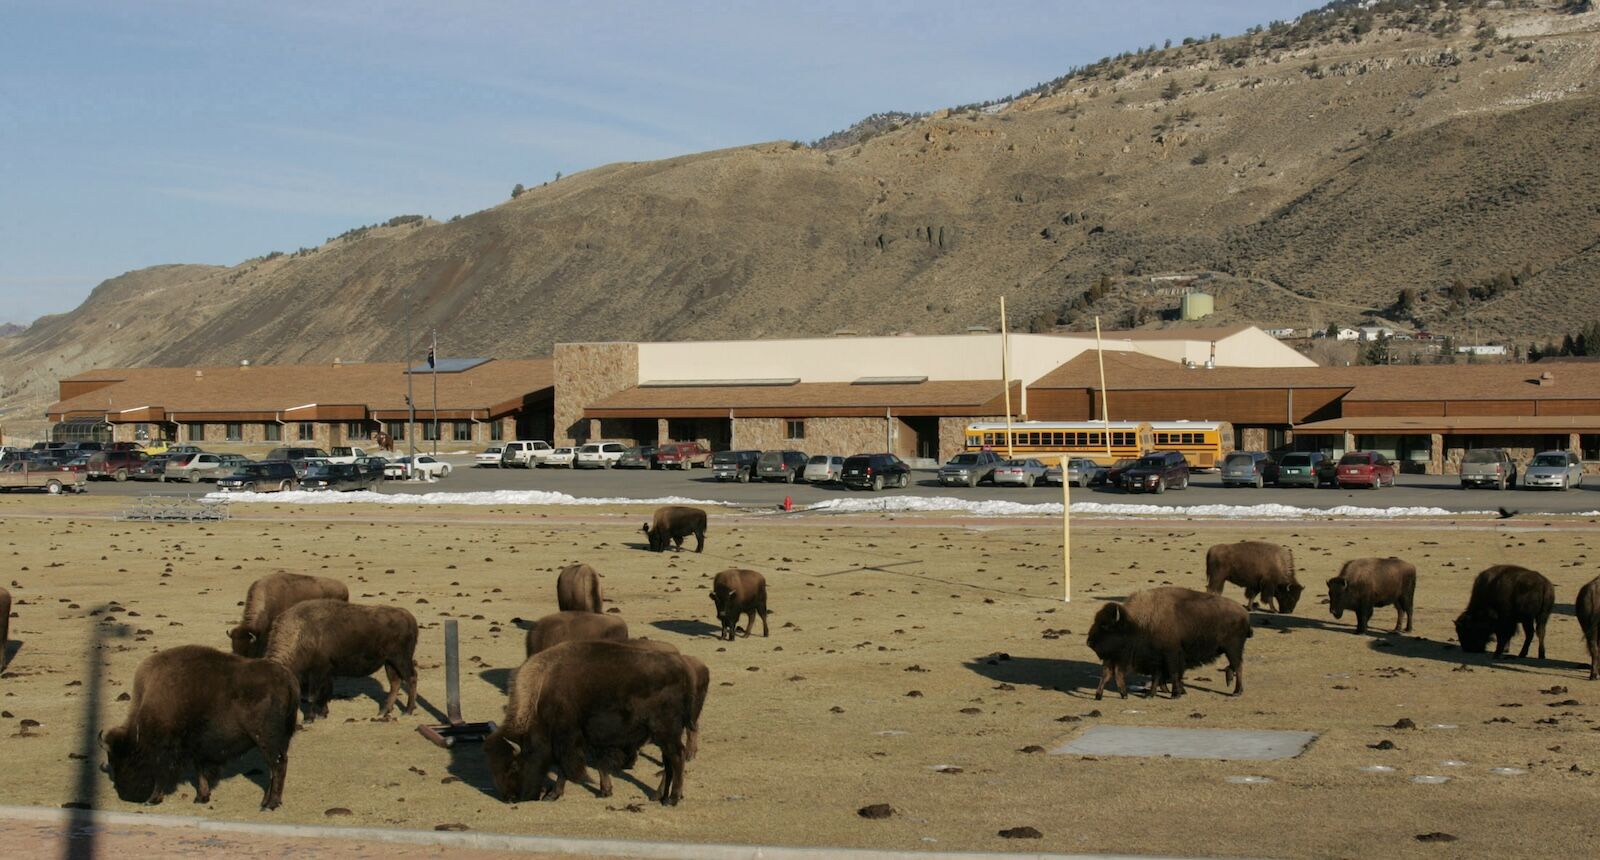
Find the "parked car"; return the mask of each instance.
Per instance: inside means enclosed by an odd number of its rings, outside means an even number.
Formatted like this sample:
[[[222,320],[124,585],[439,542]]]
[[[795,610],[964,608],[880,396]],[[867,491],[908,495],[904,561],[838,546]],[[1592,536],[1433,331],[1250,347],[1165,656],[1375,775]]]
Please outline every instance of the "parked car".
[[[331,491],[346,492],[376,489],[382,477],[354,463],[339,463],[335,462],[311,471],[301,480],[300,489],[311,491]]]
[[[1235,451],[1226,455],[1223,461],[1221,470],[1222,484],[1224,488],[1246,486],[1263,487],[1268,484],[1277,484],[1280,474],[1280,466],[1266,452],[1254,451]]]
[[[552,449],[545,455],[532,462],[539,466],[543,466],[573,468],[576,457],[577,449],[573,447],[558,447]]]
[[[655,457],[658,467],[665,469],[675,468],[687,470],[695,466],[709,467],[712,456],[711,452],[697,441],[666,442],[658,446]]]
[[[308,459],[319,459],[326,460],[329,455],[322,449],[314,447],[279,447],[272,450],[263,458],[263,462],[280,460],[293,462]]]
[[[81,452],[97,452],[107,450],[107,444],[96,441],[81,441],[73,443],[68,443],[65,449]]]
[[[734,480],[744,483],[749,482],[754,476],[757,463],[761,455],[761,451],[751,450],[720,451],[712,455],[710,465],[713,477],[718,481]]]
[[[1279,487],[1301,486],[1315,488],[1323,486],[1332,486],[1336,484],[1336,464],[1332,458],[1320,452],[1294,452],[1283,455],[1280,461],[1277,483]]]
[[[1571,451],[1545,451],[1535,455],[1524,473],[1523,486],[1528,489],[1539,488],[1548,488],[1566,490],[1581,486],[1583,477],[1583,465],[1577,456]]]
[[[993,483],[997,486],[1004,484],[1031,487],[1045,479],[1047,469],[1040,460],[1032,458],[1017,458],[1003,461],[995,467],[993,474]]]
[[[369,455],[358,460],[354,465],[376,478],[381,479],[385,476],[388,461],[385,457]]]
[[[232,474],[219,478],[217,482],[218,490],[222,492],[258,492],[262,493],[295,490],[299,485],[299,480],[292,465],[285,460],[245,464]]]
[[[836,455],[813,455],[809,458],[803,473],[803,478],[807,483],[818,484],[838,481],[842,473],[844,458]]]
[[[178,445],[167,445],[161,453],[172,455],[200,453],[202,450],[199,446],[186,444]],[[151,453],[147,447],[147,453]]]
[[[186,481],[190,483],[197,483],[208,478],[214,479],[220,475],[232,472],[237,465],[225,462],[224,455],[203,452],[189,455],[169,455],[159,480],[166,481]]]
[[[152,455],[129,473],[129,479],[143,481],[163,481],[166,467],[170,454]]]
[[[103,450],[114,451],[143,450],[146,454],[151,454],[148,447],[136,442],[128,441],[118,441],[107,444]]]
[[[1504,448],[1481,448],[1469,450],[1465,453],[1460,468],[1460,484],[1463,489],[1490,486],[1500,490],[1515,488],[1517,480],[1517,466]]]
[[[518,440],[507,442],[503,445],[501,467],[511,467],[532,468],[544,464],[544,460],[555,450],[549,443],[541,440]]]
[[[620,460],[627,448],[619,442],[592,442],[585,444],[578,448],[575,459],[574,468],[611,468]]]
[[[779,481],[793,483],[800,479],[809,459],[804,452],[792,450],[762,452],[757,462],[756,473],[759,478],[767,482]]]
[[[1354,451],[1346,453],[1340,460],[1337,469],[1337,482],[1340,488],[1362,486],[1377,489],[1386,484],[1393,487],[1395,481],[1396,469],[1393,463],[1377,452],[1373,451]]]
[[[474,467],[500,468],[502,464],[504,446],[490,446],[474,457]]]
[[[326,458],[329,463],[336,463],[353,464],[370,454],[364,448],[353,446],[337,446],[332,448],[330,453]]]
[[[1138,458],[1123,458],[1115,461],[1106,471],[1103,484],[1114,487],[1121,487],[1121,479],[1124,472],[1138,463]]]
[[[87,454],[87,472],[90,479],[107,479],[123,482],[129,479],[131,472],[150,458],[141,450],[124,450],[122,451],[94,451]]]
[[[959,453],[954,456],[937,471],[938,482],[942,485],[953,485],[964,484],[970,488],[985,480],[993,482],[995,468],[1005,459],[997,453],[989,451]]]
[[[1188,462],[1180,451],[1149,452],[1121,473],[1122,488],[1128,492],[1152,492],[1160,494],[1169,489],[1183,490],[1188,488],[1190,471]]]
[[[626,448],[614,464],[616,468],[643,469],[649,470],[655,468],[654,457],[658,447],[652,445],[645,446],[634,446]]]
[[[1105,483],[1108,468],[1089,458],[1069,458],[1065,477],[1058,457],[1053,462],[1047,463],[1045,477],[1042,482],[1061,485],[1065,480],[1079,487],[1089,487]]]
[[[437,459],[430,455],[418,455],[414,457],[407,455],[385,463],[384,470],[385,477],[398,479],[414,476],[429,480],[435,480],[449,475],[452,470],[451,464]]]
[[[889,487],[902,488],[908,486],[910,478],[910,467],[892,453],[855,454],[845,460],[841,475],[841,483],[852,489],[869,488],[876,491]]]
[[[18,489],[40,489],[49,494],[59,494],[63,492],[85,492],[87,476],[83,471],[43,467],[25,459],[17,458],[0,465],[0,491],[7,492]]]

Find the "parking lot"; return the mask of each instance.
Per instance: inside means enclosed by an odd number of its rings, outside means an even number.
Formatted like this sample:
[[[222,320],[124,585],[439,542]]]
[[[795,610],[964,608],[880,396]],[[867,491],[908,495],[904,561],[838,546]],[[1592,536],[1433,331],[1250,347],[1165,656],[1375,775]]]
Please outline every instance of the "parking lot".
[[[451,476],[433,483],[386,482],[381,493],[480,492],[503,490],[547,490],[584,498],[644,499],[673,496],[746,506],[781,505],[787,495],[797,507],[840,498],[862,499],[907,496],[976,500],[1001,500],[1037,504],[1060,501],[1061,487],[940,487],[931,468],[915,470],[910,488],[876,493],[849,490],[839,485],[717,483],[707,471],[577,470],[563,468],[515,469],[473,468],[470,455],[441,456],[455,466]],[[1223,488],[1217,472],[1195,472],[1188,489],[1161,494],[1130,494],[1102,487],[1072,489],[1072,501],[1181,507],[1204,505],[1253,505],[1276,504],[1305,508],[1356,506],[1371,508],[1432,507],[1454,512],[1508,510],[1530,513],[1572,514],[1600,510],[1600,482],[1571,491],[1530,491],[1462,490],[1455,476],[1400,475],[1395,486],[1375,491],[1291,488]],[[135,496],[148,494],[195,495],[210,491],[209,485],[95,481],[90,488],[90,494]]]

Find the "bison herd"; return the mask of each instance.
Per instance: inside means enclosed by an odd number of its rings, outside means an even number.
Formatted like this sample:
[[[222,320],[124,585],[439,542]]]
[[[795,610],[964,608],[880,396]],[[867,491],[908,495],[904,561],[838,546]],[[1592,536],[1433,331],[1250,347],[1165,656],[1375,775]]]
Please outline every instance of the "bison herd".
[[[241,622],[228,631],[233,653],[193,644],[161,651],[143,661],[135,673],[127,719],[100,736],[117,796],[129,802],[157,803],[193,772],[199,803],[207,802],[226,762],[255,749],[271,770],[262,809],[276,809],[282,801],[290,741],[300,722],[327,716],[334,679],[385,671],[390,687],[377,719],[389,719],[403,689],[408,715],[417,705],[417,619],[403,608],[352,604],[345,584],[326,578],[281,572],[256,580],[247,590]],[[524,663],[511,674],[504,720],[485,742],[484,753],[495,789],[504,801],[558,799],[569,780],[589,781],[588,765],[598,767],[600,796],[610,796],[612,776],[633,766],[643,745],[656,745],[664,768],[655,798],[674,805],[683,795],[685,765],[697,752],[701,714],[710,685],[708,666],[667,643],[632,637],[623,618],[604,612],[599,573],[584,563],[561,569],[555,583],[557,610],[528,625]],[[1086,639],[1103,666],[1095,698],[1113,681],[1124,698],[1130,672],[1147,676],[1146,696],[1166,688],[1174,699],[1185,694],[1184,672],[1223,659],[1232,696],[1243,693],[1243,650],[1253,631],[1248,611],[1261,603],[1280,613],[1293,613],[1303,591],[1288,549],[1268,542],[1249,541],[1212,546],[1206,554],[1206,591],[1163,585],[1099,608]],[[1478,574],[1454,629],[1463,651],[1482,653],[1493,638],[1496,657],[1504,657],[1519,626],[1524,636],[1519,656],[1526,657],[1536,634],[1543,659],[1546,627],[1555,602],[1554,585],[1540,573],[1513,565],[1495,565]],[[1413,630],[1417,570],[1411,563],[1392,557],[1351,559],[1327,583],[1327,605],[1334,619],[1353,612],[1356,633],[1365,633],[1375,608],[1396,607],[1395,633]],[[758,615],[767,636],[767,583],[755,570],[729,569],[716,574],[710,588],[721,639],[733,640],[742,614],[747,638]],[[706,513],[692,508],[666,507],[645,527],[651,551],[663,551],[693,533],[703,548]],[[1580,590],[1574,606],[1590,656],[1590,679],[1600,678],[1600,577]],[[9,637],[11,596],[0,587],[0,656]],[[1244,590],[1244,605],[1221,596],[1230,582]]]

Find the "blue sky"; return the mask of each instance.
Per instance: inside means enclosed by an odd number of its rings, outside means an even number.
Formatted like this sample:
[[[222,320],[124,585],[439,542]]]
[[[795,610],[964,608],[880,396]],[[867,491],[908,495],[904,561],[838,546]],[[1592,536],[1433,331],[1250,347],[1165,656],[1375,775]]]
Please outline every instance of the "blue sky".
[[[177,262],[230,264],[267,252],[315,245],[351,227],[411,212],[445,219],[500,203],[517,181],[529,185],[612,161],[652,159],[765,140],[812,140],[879,110],[925,110],[1004,96],[1102,56],[1189,35],[1230,34],[1319,5],[1309,0],[1069,0],[980,3],[939,0],[860,2],[429,2],[90,2],[0,0],[0,323],[70,310],[100,281],[138,267]]]

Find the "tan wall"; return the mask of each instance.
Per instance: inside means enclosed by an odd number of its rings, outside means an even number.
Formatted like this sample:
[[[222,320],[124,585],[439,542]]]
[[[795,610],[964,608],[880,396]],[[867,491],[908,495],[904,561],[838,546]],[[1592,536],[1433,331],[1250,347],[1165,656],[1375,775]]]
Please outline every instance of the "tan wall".
[[[589,423],[582,418],[584,408],[618,392],[637,385],[640,380],[640,345],[633,343],[587,343],[567,344],[557,343],[553,351],[555,439],[550,442],[556,446],[578,444],[589,435]]]
[[[772,418],[735,418],[734,443],[737,447],[764,450],[801,450],[808,453],[847,456],[858,453],[884,451],[887,440],[885,433],[886,419],[879,417],[815,417],[805,419],[805,440],[791,440],[785,435],[786,419]]]

